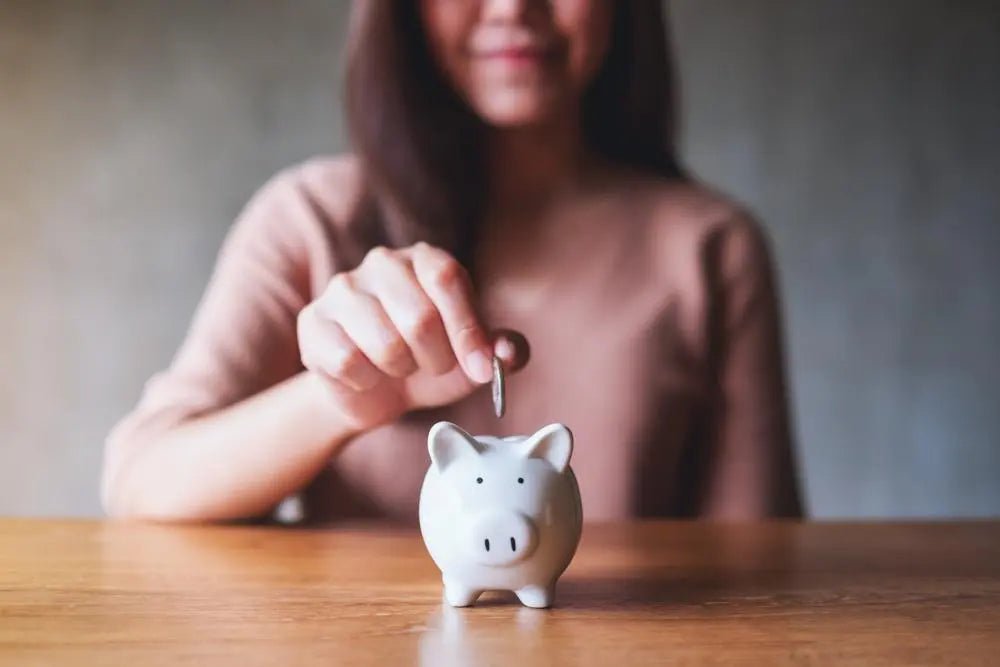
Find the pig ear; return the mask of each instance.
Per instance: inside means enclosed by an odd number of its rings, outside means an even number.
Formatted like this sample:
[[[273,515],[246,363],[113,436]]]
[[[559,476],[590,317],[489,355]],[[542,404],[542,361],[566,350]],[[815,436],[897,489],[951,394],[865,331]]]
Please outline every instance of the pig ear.
[[[541,458],[549,462],[557,472],[562,473],[568,466],[573,447],[573,437],[569,428],[562,424],[556,423],[542,428],[519,445],[522,455],[527,458]]]
[[[428,448],[432,462],[441,472],[455,460],[464,456],[477,456],[482,449],[475,438],[453,423],[443,421],[435,424],[431,429],[428,436]]]

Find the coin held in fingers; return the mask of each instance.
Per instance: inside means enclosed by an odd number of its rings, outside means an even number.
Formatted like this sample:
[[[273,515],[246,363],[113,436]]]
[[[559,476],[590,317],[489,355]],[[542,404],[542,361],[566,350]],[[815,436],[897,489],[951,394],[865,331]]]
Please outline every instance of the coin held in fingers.
[[[506,407],[505,386],[505,375],[499,358],[494,355],[492,361],[493,370],[492,391],[492,397],[495,415],[498,419],[504,416]]]

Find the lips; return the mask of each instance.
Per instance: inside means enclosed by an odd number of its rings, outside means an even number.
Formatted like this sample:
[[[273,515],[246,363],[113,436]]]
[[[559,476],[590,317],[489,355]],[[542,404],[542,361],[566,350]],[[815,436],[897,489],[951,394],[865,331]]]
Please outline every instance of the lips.
[[[474,58],[518,61],[541,60],[549,57],[555,52],[551,40],[545,40],[533,35],[522,33],[514,34],[484,33],[474,38],[470,46],[469,52]]]
[[[541,47],[533,46],[511,46],[497,48],[485,51],[473,52],[474,57],[489,59],[510,59],[515,60],[542,59],[548,55],[549,50]]]

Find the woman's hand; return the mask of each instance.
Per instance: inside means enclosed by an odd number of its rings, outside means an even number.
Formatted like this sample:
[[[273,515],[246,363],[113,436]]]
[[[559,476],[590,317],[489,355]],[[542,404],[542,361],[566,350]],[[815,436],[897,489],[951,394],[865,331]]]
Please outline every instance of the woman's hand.
[[[451,404],[492,378],[492,356],[496,353],[507,370],[517,370],[527,362],[528,346],[522,335],[509,331],[488,333],[477,315],[470,278],[461,264],[445,251],[422,242],[396,251],[376,246],[355,270],[335,275],[322,295],[301,311],[298,320],[298,340],[304,367],[326,380],[339,410],[351,426],[363,431],[393,420],[411,410]]]

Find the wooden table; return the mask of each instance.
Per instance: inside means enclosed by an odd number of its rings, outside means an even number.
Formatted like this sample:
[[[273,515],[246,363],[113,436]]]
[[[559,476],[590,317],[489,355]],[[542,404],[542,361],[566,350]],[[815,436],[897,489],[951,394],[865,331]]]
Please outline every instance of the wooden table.
[[[733,526],[651,522],[587,527],[576,559],[560,583],[556,609],[530,610],[497,593],[469,610],[441,606],[439,576],[415,532],[374,526],[317,530],[238,527],[177,527],[107,523],[0,520],[0,663],[15,665],[111,664],[286,665],[304,664],[465,665],[556,665],[715,664],[1000,665],[1000,523],[926,524],[812,524],[778,523]]]

